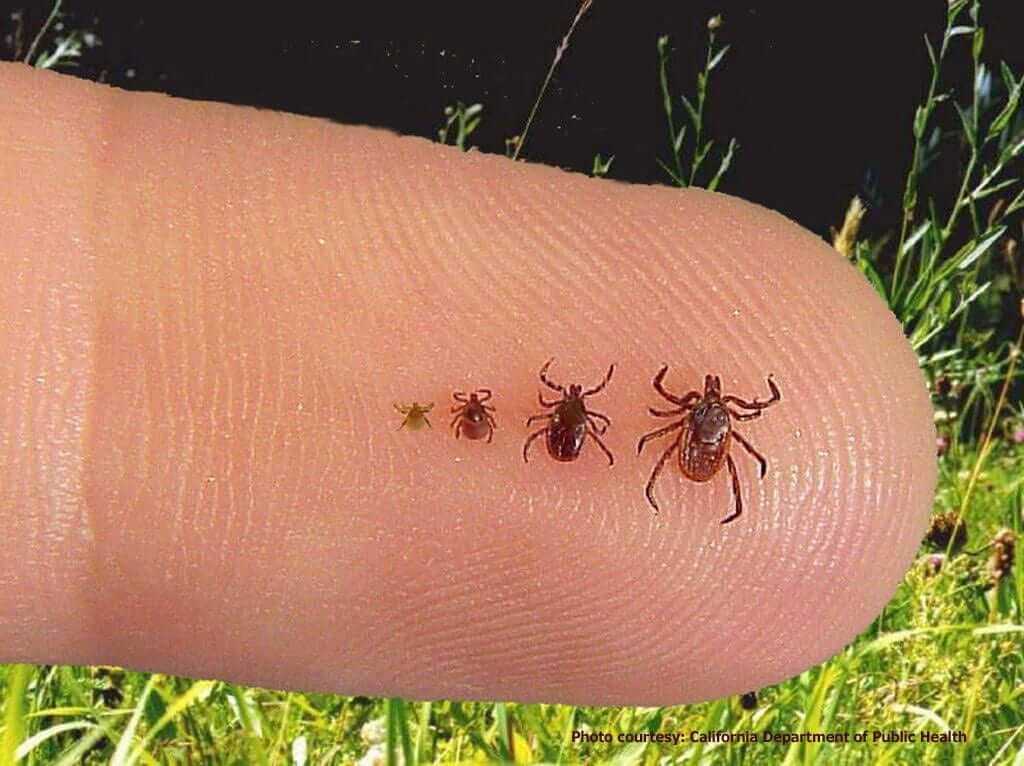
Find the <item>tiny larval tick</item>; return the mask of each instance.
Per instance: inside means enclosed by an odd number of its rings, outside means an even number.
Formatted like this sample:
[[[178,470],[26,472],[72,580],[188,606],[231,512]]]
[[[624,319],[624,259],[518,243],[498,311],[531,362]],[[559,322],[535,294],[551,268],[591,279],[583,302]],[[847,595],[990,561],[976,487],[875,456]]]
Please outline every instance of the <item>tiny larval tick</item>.
[[[464,392],[453,392],[453,397],[458,404],[452,407],[451,411],[455,416],[450,424],[457,439],[464,434],[469,440],[477,440],[486,436],[488,444],[492,441],[494,429],[497,427],[492,414],[496,409],[492,406],[484,404],[492,397],[492,392],[488,389],[479,389],[469,394],[468,400]]]
[[[426,415],[433,409],[434,404],[432,403],[422,405],[414,401],[411,405],[404,405],[394,404],[395,409],[400,413],[405,416],[398,429],[407,428],[413,431],[420,430],[425,426],[432,427]]]
[[[573,384],[566,388],[549,380],[546,373],[554,358],[547,361],[540,370],[539,378],[543,384],[563,395],[561,400],[545,401],[541,392],[537,394],[542,407],[555,408],[553,412],[531,416],[526,423],[527,427],[537,420],[549,420],[548,425],[530,435],[524,444],[523,453],[524,461],[528,462],[528,448],[537,438],[546,434],[548,451],[552,458],[563,463],[577,460],[587,435],[591,437],[607,456],[610,465],[614,465],[614,458],[600,438],[606,431],[611,422],[605,415],[587,409],[585,398],[601,391],[611,379],[615,366],[611,365],[603,382],[592,389],[583,390],[581,385]],[[596,423],[595,419],[603,421],[603,426]]]
[[[768,400],[747,402],[733,395],[722,396],[720,377],[706,374],[703,394],[695,389],[681,398],[665,390],[661,383],[669,367],[665,364],[654,378],[653,385],[656,391],[666,399],[676,405],[677,409],[665,411],[649,408],[650,413],[657,417],[680,417],[677,422],[648,434],[639,441],[637,452],[641,453],[647,441],[680,429],[679,434],[657,462],[645,490],[648,501],[657,513],[659,508],[653,494],[654,485],[666,462],[674,450],[678,450],[679,467],[685,477],[696,482],[706,482],[716,475],[723,463],[727,464],[731,477],[735,508],[733,513],[720,522],[724,524],[734,520],[742,514],[742,498],[735,464],[729,452],[731,442],[734,438],[760,464],[760,478],[767,472],[767,462],[742,435],[733,429],[731,420],[744,421],[760,417],[763,409],[780,401],[782,395],[770,375],[767,380],[772,396]],[[745,412],[734,409],[728,405],[734,405]]]

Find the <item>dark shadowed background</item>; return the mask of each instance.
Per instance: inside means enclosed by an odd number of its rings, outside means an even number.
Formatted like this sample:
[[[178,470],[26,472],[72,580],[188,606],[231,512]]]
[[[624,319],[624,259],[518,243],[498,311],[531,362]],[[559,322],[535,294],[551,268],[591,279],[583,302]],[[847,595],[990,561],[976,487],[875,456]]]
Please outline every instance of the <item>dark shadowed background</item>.
[[[910,161],[912,113],[928,87],[928,63],[923,35],[939,39],[945,18],[945,2],[635,2],[596,0],[578,26],[543,101],[522,153],[523,158],[589,173],[596,153],[616,156],[609,177],[636,182],[669,182],[655,160],[668,157],[668,140],[658,81],[657,37],[670,35],[672,91],[692,96],[707,44],[707,19],[722,14],[719,42],[732,46],[711,79],[706,128],[722,147],[734,136],[740,147],[720,189],[777,209],[822,235],[839,223],[851,196],[858,193],[874,206],[865,226],[878,231],[897,223],[903,179]],[[469,142],[486,152],[505,153],[505,140],[521,131],[557,47],[580,6],[576,0],[505,4],[492,2],[275,4],[115,3],[92,0],[65,0],[61,7],[63,28],[49,34],[44,44],[73,29],[89,30],[98,44],[85,47],[76,67],[61,70],[127,88],[279,109],[435,138],[445,105],[482,103],[482,122]],[[1010,0],[985,0],[986,58],[1024,64],[1024,49]],[[25,48],[53,8],[51,2],[3,1],[0,19],[3,54],[11,58],[19,11]],[[969,77],[969,53],[966,44],[952,56],[948,72]]]

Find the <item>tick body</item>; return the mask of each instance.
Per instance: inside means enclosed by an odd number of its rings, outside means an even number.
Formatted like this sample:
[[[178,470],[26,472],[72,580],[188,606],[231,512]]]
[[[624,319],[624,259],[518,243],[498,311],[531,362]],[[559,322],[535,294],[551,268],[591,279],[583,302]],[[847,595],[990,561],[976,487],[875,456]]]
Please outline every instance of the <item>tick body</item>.
[[[736,440],[760,465],[760,478],[767,472],[767,462],[742,435],[733,429],[732,420],[744,421],[759,418],[763,410],[781,400],[780,392],[770,375],[767,380],[771,395],[770,399],[747,402],[733,395],[722,396],[720,377],[706,374],[703,394],[695,389],[680,398],[664,389],[662,382],[668,368],[665,364],[654,378],[653,386],[661,396],[676,405],[676,409],[665,411],[649,408],[650,413],[657,417],[678,418],[677,422],[645,435],[638,444],[638,455],[648,441],[676,431],[680,432],[657,462],[645,490],[648,501],[657,513],[659,508],[653,494],[654,484],[673,451],[677,451],[680,470],[685,477],[696,482],[707,482],[719,472],[723,464],[727,466],[731,477],[734,500],[734,512],[720,522],[724,524],[732,521],[742,514],[742,499],[736,467],[729,450],[732,442]]]
[[[404,405],[394,404],[395,409],[400,413],[405,416],[403,421],[399,427],[399,430],[403,428],[414,431],[421,430],[424,426],[428,427],[432,427],[427,415],[433,408],[434,404],[432,403],[422,405],[414,401],[411,405]]]
[[[467,395],[462,392],[454,392],[453,397],[458,404],[452,407],[451,412],[456,414],[451,423],[456,439],[464,435],[468,440],[479,440],[486,436],[488,444],[492,441],[494,429],[497,427],[492,414],[496,409],[492,406],[484,404],[492,397],[492,392],[487,389],[479,389]]]
[[[554,411],[531,416],[527,421],[527,427],[538,420],[548,420],[548,425],[529,436],[524,445],[523,452],[524,461],[528,462],[528,450],[532,443],[541,436],[546,436],[547,449],[551,457],[560,462],[570,462],[577,459],[588,436],[595,441],[607,457],[611,466],[615,459],[599,437],[606,432],[611,420],[604,415],[587,409],[585,398],[601,391],[611,379],[615,365],[611,365],[605,378],[599,385],[584,391],[581,385],[573,384],[567,388],[548,379],[546,373],[554,358],[545,363],[539,373],[540,380],[546,386],[562,394],[562,400],[545,401],[542,392],[538,394],[540,405]],[[602,421],[603,425],[596,422]]]

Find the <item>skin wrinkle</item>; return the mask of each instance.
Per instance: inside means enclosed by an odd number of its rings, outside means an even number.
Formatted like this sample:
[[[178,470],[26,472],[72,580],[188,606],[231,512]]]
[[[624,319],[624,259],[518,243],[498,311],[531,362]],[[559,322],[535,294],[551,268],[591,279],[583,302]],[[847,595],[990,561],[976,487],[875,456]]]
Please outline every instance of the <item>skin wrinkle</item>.
[[[187,554],[189,536],[184,517],[184,509],[190,505],[185,499],[193,499],[195,507],[202,507],[204,483],[196,476],[190,481],[188,472],[184,472],[173,480],[176,493],[177,511],[174,515],[170,532],[172,540],[176,541],[173,551],[174,560],[169,564],[176,568],[182,567]],[[185,388],[182,397],[184,427],[182,440],[186,455],[196,455],[197,430],[190,424],[196,423],[197,413],[193,406],[191,388]],[[190,337],[185,321],[185,312],[178,312],[176,317],[179,342],[175,344],[179,358],[187,359],[187,344]],[[209,224],[201,214],[192,222],[191,229],[197,232],[200,241],[199,252],[208,252],[207,236]],[[182,264],[182,284],[189,285],[195,282],[190,261],[186,258]],[[166,339],[159,334],[155,337],[158,345],[161,364],[166,368],[170,366],[165,347]],[[209,367],[209,359],[202,358],[193,368],[202,376]],[[171,401],[171,376],[163,376],[165,399]],[[204,318],[205,312],[198,310],[193,313],[200,323],[199,336],[206,331]],[[192,210],[182,213],[186,217],[197,208],[202,211],[201,206],[193,206]],[[203,379],[196,380],[196,386],[203,386]],[[200,347],[205,352],[206,344]]]
[[[516,238],[521,240],[523,247],[511,251],[515,253],[548,253],[549,257],[541,262],[539,270],[534,271],[529,280],[519,280],[515,271],[511,271],[507,281],[503,281],[502,286],[506,285],[514,278],[519,284],[522,295],[520,299],[505,288],[499,298],[499,305],[510,305],[515,314],[528,320],[531,306],[542,306],[549,303],[546,299],[550,293],[557,294],[567,292],[561,288],[564,281],[572,286],[568,294],[570,298],[574,295],[575,285],[565,277],[555,243],[542,224],[536,227],[521,225],[526,221],[534,221],[533,216],[544,214],[530,204],[536,192],[528,188],[516,201],[516,214],[510,223],[517,224],[510,228]],[[557,357],[560,349],[556,347],[551,352]],[[532,380],[537,381],[536,368]],[[540,361],[534,367],[539,368]],[[540,405],[534,405],[538,411]]]
[[[467,231],[467,221],[485,219],[487,214],[479,212],[475,197],[470,197],[467,207],[473,212],[465,221],[452,214],[453,208],[442,206],[434,212],[432,226],[425,227],[430,234],[422,246],[429,252],[437,253],[432,269],[426,271],[426,275],[435,274],[429,295],[445,295],[451,285],[461,288],[460,300],[470,321],[481,321],[489,314],[489,284],[496,283],[490,259],[480,259],[478,275],[473,270],[464,268],[466,250],[472,250],[472,232]],[[428,200],[439,199],[446,192],[441,177],[432,173],[426,173],[419,178],[426,185],[420,196]],[[451,302],[445,302],[435,308],[443,312]],[[454,367],[458,360],[450,357],[445,361]],[[466,365],[466,374],[472,374],[472,365]],[[457,345],[450,348],[453,352],[458,349]],[[466,332],[470,331],[472,325],[467,325]]]
[[[187,572],[202,566],[200,547],[189,543],[197,537],[211,541],[210,554],[222,567],[227,560],[223,540],[218,533],[218,526],[230,527],[232,508],[225,508],[223,517],[210,511],[221,508],[226,477],[220,469],[216,441],[219,434],[216,403],[220,400],[227,369],[217,362],[227,362],[232,352],[218,341],[218,325],[222,322],[223,288],[215,265],[211,265],[209,253],[200,253],[196,259],[196,280],[192,285],[182,285],[185,301],[189,301],[193,292],[200,328],[194,335],[187,332],[174,365],[177,375],[164,378],[185,381],[185,399],[192,398],[196,418],[186,426],[171,408],[172,399],[168,399],[170,442],[184,431],[197,431],[196,448],[187,453],[197,472],[207,475],[203,502],[192,509],[181,508],[175,509],[181,518],[182,537],[179,542]],[[198,356],[204,363],[202,378],[189,388],[189,377],[181,377],[187,366],[182,361],[191,355]],[[209,302],[201,291],[218,284],[217,300]],[[188,328],[185,310],[167,310],[182,318],[183,327]],[[189,471],[184,470],[174,480],[188,483]],[[177,299],[181,291],[166,290],[169,302]],[[230,252],[230,231],[224,243],[224,249]],[[193,428],[192,423],[205,421],[205,428]],[[217,358],[217,348],[223,349],[223,357]]]
[[[573,210],[572,206],[565,203],[566,198],[578,201],[577,189],[557,195],[555,205],[542,205],[539,194],[525,195],[525,206],[519,221],[531,223],[538,238],[542,238],[544,244],[538,249],[550,256],[540,264],[546,271],[543,276],[550,285],[549,293],[562,296],[576,307],[595,307],[605,305],[616,298],[615,292],[606,290],[607,274],[601,274],[590,256],[595,252],[607,251],[607,245],[587,235],[587,226],[581,223],[580,214],[574,211],[567,217],[554,215],[553,210]],[[593,338],[595,347],[609,346],[619,339],[620,334],[608,325],[604,318],[604,311],[585,310],[587,334]],[[595,384],[586,383],[587,387]]]
[[[236,377],[247,377],[240,358],[245,352],[231,346],[227,338],[240,336],[242,325],[239,319],[243,311],[243,296],[246,290],[259,289],[261,260],[257,255],[251,262],[251,271],[246,279],[234,281],[226,279],[220,319],[216,326],[217,338],[207,343],[212,348],[228,349],[225,368],[223,391],[219,401],[215,399],[212,409],[220,421],[214,428],[214,433],[223,440],[224,465],[220,472],[225,480],[217,485],[223,487],[227,497],[225,522],[223,536],[225,541],[236,537],[247,541],[252,519],[239,508],[235,484],[239,480],[235,462],[235,450],[230,445],[234,442],[236,425],[234,416]],[[224,545],[221,550],[222,566],[227,567],[230,561],[230,546]],[[240,233],[257,229],[257,223],[249,217],[240,228]],[[301,380],[302,361],[301,356],[297,362],[296,376],[300,381],[298,388],[302,391]],[[243,234],[238,239],[239,256],[250,248],[245,247]],[[256,467],[243,465],[242,470],[252,475]],[[253,193],[258,195],[260,187],[254,186]],[[242,528],[239,534],[235,531],[240,523]],[[261,316],[257,323],[262,327],[263,321]]]
[[[115,555],[97,589],[112,608],[104,624],[128,626],[107,644],[114,662],[293,688],[429,697],[458,695],[523,700],[668,704],[751,689],[837,650],[892,592],[887,581],[915,546],[931,489],[928,404],[911,353],[881,353],[877,347],[905,342],[864,279],[819,241],[778,216],[721,195],[627,186],[354,128],[254,111],[97,89],[124,103],[104,159],[105,252],[118,323],[107,324],[101,452],[92,451],[92,499],[104,512],[101,546]],[[656,440],[636,458],[636,439],[668,421],[647,416],[647,405],[666,408],[649,383],[662,362],[672,365],[665,385],[677,393],[702,386],[705,371],[722,374],[724,393],[764,398],[766,373],[774,372],[784,402],[738,428],[770,461],[768,476],[736,445],[745,515],[725,529],[718,524],[733,502],[727,470],[700,487],[682,478],[674,457],[656,486],[663,513],[655,518],[642,493],[653,463],[676,434]],[[538,440],[528,466],[521,459],[525,418],[536,412],[537,368],[552,354],[556,381],[594,385],[615,360],[615,378],[590,405],[613,419],[607,442],[617,458],[612,470],[592,443],[574,465],[555,464]],[[450,392],[473,384],[495,389],[500,424],[492,446],[457,442],[447,433]],[[433,432],[401,433],[390,402],[435,401]],[[177,516],[185,548],[168,548]],[[152,311],[168,312],[154,337]],[[910,475],[914,489],[892,487]],[[138,395],[160,395],[139,408]]]
[[[548,245],[545,249],[552,257],[546,263],[551,266],[550,283],[550,293],[558,295],[571,291],[577,305],[593,307],[587,314],[586,332],[593,340],[594,345],[600,347],[612,347],[621,337],[621,333],[609,325],[605,317],[609,302],[615,300],[615,290],[607,290],[607,277],[593,261],[593,251],[586,241],[585,230],[575,218],[564,221],[561,225],[539,205],[535,201],[527,214],[523,216],[522,221],[538,226],[540,232],[547,234]],[[595,375],[594,382],[579,381],[588,388],[597,384],[599,378]],[[606,363],[602,368],[607,369]]]

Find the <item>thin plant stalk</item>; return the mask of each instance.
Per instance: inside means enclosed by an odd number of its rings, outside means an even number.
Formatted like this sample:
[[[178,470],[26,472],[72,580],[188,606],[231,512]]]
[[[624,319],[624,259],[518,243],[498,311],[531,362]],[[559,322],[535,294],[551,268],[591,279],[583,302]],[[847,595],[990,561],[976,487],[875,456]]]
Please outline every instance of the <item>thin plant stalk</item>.
[[[35,37],[24,59],[24,62],[31,65],[37,48],[59,14],[62,0],[56,0],[46,21],[42,26]]]
[[[1009,355],[1009,363],[996,404],[991,414],[989,424],[982,442],[981,447],[970,476],[967,487],[958,512],[957,523],[962,519],[967,509],[973,490],[985,461],[993,446],[992,438],[996,428],[999,416],[1005,404],[1009,388],[1012,381],[1024,341],[1024,321],[1022,323],[1015,342],[1010,348]],[[1024,300],[1021,300],[1021,315],[1024,320]]]
[[[518,139],[513,153],[511,157],[513,161],[517,160],[527,137],[528,133],[557,65],[568,48],[572,36],[577,26],[592,4],[593,0],[583,0],[579,9],[567,32],[557,49],[555,55],[522,131]]]

